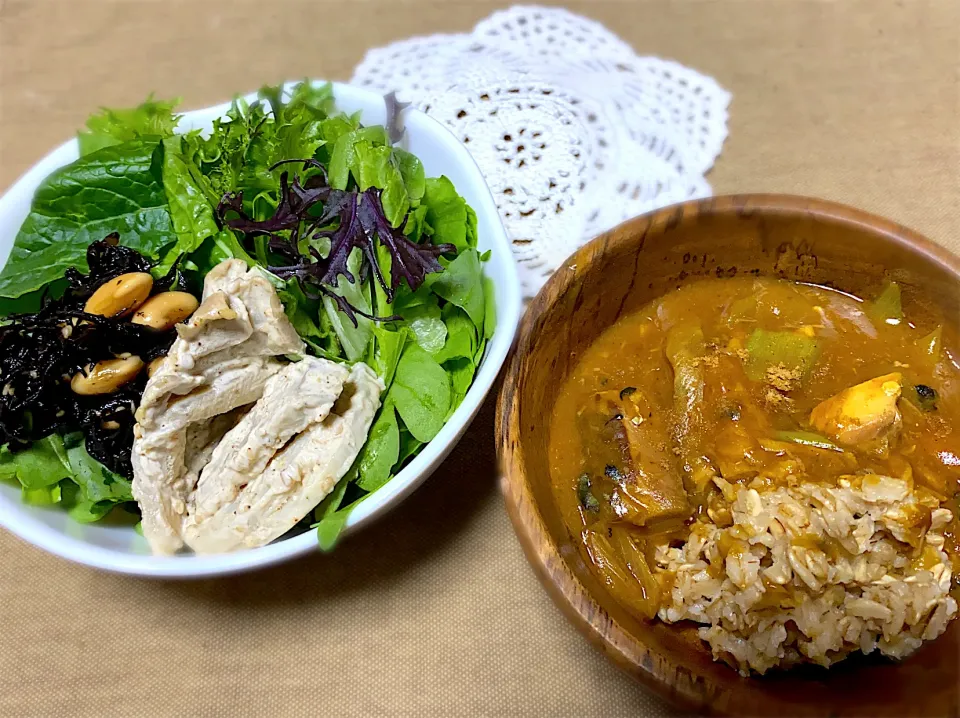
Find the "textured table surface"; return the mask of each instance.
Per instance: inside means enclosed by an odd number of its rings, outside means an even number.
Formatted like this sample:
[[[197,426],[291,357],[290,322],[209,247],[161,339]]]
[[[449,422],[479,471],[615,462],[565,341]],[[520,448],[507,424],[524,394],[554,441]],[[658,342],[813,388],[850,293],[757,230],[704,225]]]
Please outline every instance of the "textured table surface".
[[[344,543],[334,556],[314,556],[252,575],[191,583],[159,583],[99,574],[43,554],[4,533],[0,537],[0,716],[332,715],[660,716],[667,707],[606,662],[563,619],[529,570],[509,525],[496,484],[491,399],[451,457],[412,499],[381,523]],[[569,7],[613,27],[641,53],[666,56],[713,75],[733,93],[729,140],[710,178],[717,192],[764,191],[817,195],[884,214],[960,252],[960,5],[954,0],[620,0],[569,3]],[[98,105],[133,105],[152,89],[161,97],[181,95],[186,108],[206,106],[265,83],[307,76],[346,79],[367,48],[414,34],[466,30],[500,4],[481,0],[275,0],[0,0],[0,188],[5,188],[49,148],[67,138]]]

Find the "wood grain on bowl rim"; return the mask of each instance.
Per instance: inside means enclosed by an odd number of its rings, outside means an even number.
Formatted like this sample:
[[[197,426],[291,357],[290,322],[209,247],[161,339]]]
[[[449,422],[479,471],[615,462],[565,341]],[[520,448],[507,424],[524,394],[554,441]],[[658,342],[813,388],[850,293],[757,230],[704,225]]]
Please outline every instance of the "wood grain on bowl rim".
[[[531,368],[533,345],[549,320],[551,311],[557,303],[570,301],[574,312],[580,311],[584,302],[583,283],[592,266],[609,254],[631,249],[634,261],[633,274],[621,297],[603,300],[618,307],[614,313],[605,317],[605,326],[633,307],[626,307],[646,244],[707,219],[761,220],[757,232],[764,234],[762,218],[844,228],[844,232],[860,232],[911,256],[917,265],[930,266],[960,286],[960,259],[942,247],[903,226],[856,209],[818,199],[781,195],[735,195],[681,203],[628,221],[585,245],[564,262],[528,307],[520,325],[519,332],[498,399],[496,423],[497,447],[501,470],[501,487],[510,518],[528,560],[556,604],[588,639],[627,672],[676,705],[699,712],[748,715],[813,715],[818,707],[770,698],[769,693],[758,695],[749,688],[752,678],[720,683],[667,655],[661,654],[627,631],[591,594],[574,573],[549,530],[532,491],[522,444],[518,396]],[[920,715],[960,715],[960,675],[955,689],[932,694],[921,692],[904,707],[904,713]],[[955,624],[941,640],[952,640],[960,653],[960,631]],[[832,710],[836,716],[859,714],[855,705]],[[557,357],[556,361],[567,363],[570,357]]]

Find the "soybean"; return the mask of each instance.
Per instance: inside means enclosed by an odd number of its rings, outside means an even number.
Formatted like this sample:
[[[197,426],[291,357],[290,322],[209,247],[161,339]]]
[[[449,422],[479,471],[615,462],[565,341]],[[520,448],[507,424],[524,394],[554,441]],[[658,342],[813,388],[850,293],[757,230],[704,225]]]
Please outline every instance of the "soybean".
[[[84,311],[91,314],[109,317],[127,316],[147,301],[153,286],[153,279],[149,273],[134,272],[121,275],[101,285],[86,302]]]
[[[78,395],[86,396],[107,394],[112,393],[136,377],[143,368],[144,364],[140,357],[134,355],[124,358],[119,358],[101,361],[74,375],[70,382],[71,389]]]
[[[188,318],[199,306],[198,300],[192,295],[186,292],[170,291],[155,295],[142,304],[131,319],[132,323],[151,327],[158,330],[166,331]]]

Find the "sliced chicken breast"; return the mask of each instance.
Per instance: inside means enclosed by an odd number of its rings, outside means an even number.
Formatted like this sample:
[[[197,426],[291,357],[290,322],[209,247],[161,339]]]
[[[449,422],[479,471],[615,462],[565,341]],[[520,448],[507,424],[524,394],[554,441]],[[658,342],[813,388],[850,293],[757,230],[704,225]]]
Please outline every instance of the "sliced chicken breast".
[[[215,508],[204,501],[204,515],[186,523],[185,540],[198,553],[219,553],[265,545],[291,529],[330,492],[351,467],[364,443],[379,405],[384,385],[372,369],[360,362],[351,369],[340,396],[326,417],[308,426],[272,457],[262,473],[253,477],[234,494],[215,492],[218,497],[229,499]],[[286,413],[282,402],[290,399],[281,397],[280,402],[261,400],[262,404],[278,413]],[[236,431],[238,439],[250,430],[241,423],[220,442],[234,442],[231,434]],[[200,483],[219,480],[205,469]],[[312,363],[321,360],[303,359]]]
[[[191,424],[187,429],[186,436],[184,463],[188,475],[186,479],[188,485],[196,485],[202,470],[209,462],[220,441],[229,430],[236,426],[253,405],[245,405],[218,416],[209,421]]]
[[[264,471],[268,463],[291,439],[327,417],[344,388],[349,372],[345,366],[326,360],[307,357],[300,361],[286,366],[267,381],[262,397],[250,412],[219,442],[202,472],[190,504],[187,531],[211,517],[224,505],[235,500],[240,491]]]
[[[178,337],[164,361],[147,384],[137,412],[132,459],[134,474],[132,489],[143,515],[143,531],[154,553],[170,554],[182,547],[182,523],[187,514],[186,503],[196,483],[196,472],[186,470],[187,430],[197,422],[204,422],[259,400],[268,379],[283,366],[272,356],[302,353],[304,348],[270,283],[257,270],[248,270],[243,261],[231,260],[219,264],[206,277],[202,303],[186,324],[178,326]]]

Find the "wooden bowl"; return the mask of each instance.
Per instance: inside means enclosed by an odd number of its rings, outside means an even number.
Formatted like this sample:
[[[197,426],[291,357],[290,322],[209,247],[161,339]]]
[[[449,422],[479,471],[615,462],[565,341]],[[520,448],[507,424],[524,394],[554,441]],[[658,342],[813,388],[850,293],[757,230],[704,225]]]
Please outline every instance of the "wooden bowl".
[[[693,629],[638,620],[618,604],[589,570],[577,540],[564,526],[553,498],[547,452],[549,422],[556,394],[582,350],[620,317],[689,280],[700,277],[728,277],[747,273],[829,284],[853,292],[874,292],[886,277],[901,284],[907,312],[920,294],[960,325],[960,259],[908,229],[854,209],[819,200],[777,195],[744,195],[683,203],[630,221],[591,242],[566,261],[527,308],[497,406],[498,450],[503,473],[502,488],[510,516],[527,556],[553,598],[575,625],[621,667],[684,709],[718,715],[845,716],[960,715],[960,620],[955,620],[946,633],[900,664],[873,656],[851,658],[828,670],[811,667],[746,680],[724,664],[714,662]]]

